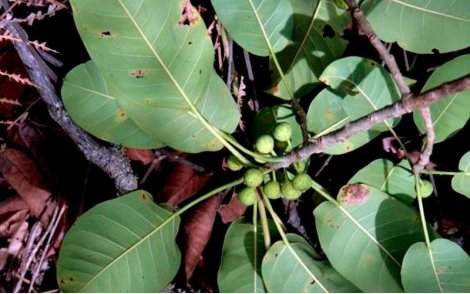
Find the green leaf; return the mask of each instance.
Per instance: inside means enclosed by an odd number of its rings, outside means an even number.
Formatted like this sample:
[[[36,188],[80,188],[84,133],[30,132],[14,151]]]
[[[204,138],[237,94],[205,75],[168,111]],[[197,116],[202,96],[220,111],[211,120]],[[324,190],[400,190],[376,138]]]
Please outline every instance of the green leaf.
[[[453,1],[431,0],[426,1],[418,0],[365,0],[361,6],[367,18],[371,23],[374,30],[380,39],[387,42],[398,42],[399,45],[406,50],[418,53],[432,53],[432,49],[437,49],[442,53],[454,51],[470,46],[470,16],[468,13],[468,0],[457,0]]]
[[[350,117],[343,108],[343,101],[341,96],[327,88],[319,93],[310,104],[307,114],[307,127],[309,131],[315,133],[317,137],[331,132],[341,128],[351,121]],[[327,148],[323,153],[339,155],[349,152],[361,147],[369,142],[380,134],[380,131],[369,130],[364,132],[359,133],[341,142],[335,144]]]
[[[272,134],[275,128],[278,123],[284,122],[288,123],[291,127],[292,131],[291,143],[293,147],[300,145],[302,142],[302,133],[301,129],[299,125],[296,121],[295,115],[292,110],[290,106],[286,104],[283,104],[272,107],[266,107],[260,110],[257,114],[254,120],[252,130],[252,134],[253,142],[260,136],[264,134]]]
[[[160,292],[168,285],[176,274],[180,265],[181,254],[175,241],[180,221],[179,217],[155,204],[150,194],[144,191],[135,191],[124,196],[101,203],[83,214],[66,235],[60,251],[57,269],[57,280],[62,291],[67,292]]]
[[[374,61],[364,58],[352,56],[340,59],[333,62],[326,68],[320,77],[320,80],[335,90],[343,99],[342,105],[345,111],[349,116],[351,120],[355,120],[400,100],[400,95],[389,73],[382,67]],[[371,130],[382,131],[389,130],[399,122],[399,119],[391,119],[383,123],[375,125]]]
[[[271,54],[271,50],[274,52],[279,52],[287,46],[292,34],[293,26],[293,21],[292,17],[293,11],[291,6],[289,0],[239,0],[235,1],[219,0],[211,0],[213,6],[219,19],[235,42],[248,51],[253,54],[261,56],[267,56]]]
[[[328,261],[318,261],[318,256],[307,242],[297,235],[288,234],[289,246],[282,241],[276,242],[268,251],[263,259],[262,272],[266,287],[271,292],[276,292],[280,293],[284,292],[305,293],[328,292],[359,292],[359,290],[332,268]]]
[[[430,106],[431,113],[435,134],[435,144],[444,141],[452,136],[463,128],[470,117],[470,107],[468,107],[468,102],[470,98],[470,91],[463,91],[438,101]],[[422,92],[432,89],[442,84],[462,77],[470,73],[470,54],[455,58],[438,68],[430,77],[423,88]],[[426,131],[421,116],[419,112],[414,112],[413,117],[416,124],[420,132],[424,134]]]
[[[76,67],[67,74],[61,91],[65,107],[75,122],[88,132],[101,139],[107,141],[120,145],[135,148],[160,148],[165,146],[154,138],[138,127],[132,119],[128,117],[122,107],[117,102],[119,98],[111,96],[108,84],[93,62],[89,61]]]
[[[407,160],[402,160],[398,165],[394,165],[391,161],[384,159],[378,159],[373,161],[356,173],[347,183],[363,183],[375,187],[388,194],[400,200],[410,206],[416,197],[415,184],[414,176],[412,172],[412,168]]]
[[[287,80],[292,91],[296,97],[302,97],[319,85],[318,78],[327,65],[341,56],[345,49],[347,44],[340,36],[349,20],[349,15],[347,11],[338,9],[332,1],[328,0],[290,0],[293,10],[294,28],[292,42],[282,51],[276,55]],[[289,92],[286,88],[274,66],[272,65],[275,83],[272,88],[267,92],[284,99],[291,99]]]
[[[338,194],[339,203],[324,202],[314,210],[315,221],[321,245],[331,264],[338,272],[364,292],[402,292],[400,280],[401,261],[408,247],[417,242],[422,240],[422,232],[418,215],[414,210],[392,197],[374,187],[361,184],[345,185]]]
[[[469,151],[462,156],[459,162],[459,170],[463,173],[454,176],[451,183],[454,190],[455,191],[470,198],[470,151]]]
[[[155,141],[182,151],[195,152],[220,149],[222,145],[214,136],[213,126],[230,133],[236,128],[239,116],[236,104],[220,78],[215,73],[212,67],[214,51],[205,26],[197,11],[187,1],[157,1],[145,0],[137,1],[121,0],[103,1],[97,6],[95,1],[87,0],[71,1],[73,9],[76,26],[93,61],[106,82],[108,95],[116,98],[116,102],[123,111],[124,117],[128,117],[137,127],[135,133],[145,133]],[[72,90],[73,97],[64,97],[64,99],[76,99],[77,94]],[[85,74],[71,76],[77,78],[88,78]],[[71,84],[80,84],[80,81],[68,79]],[[190,19],[187,25],[184,21],[185,16]],[[80,112],[80,109],[73,109],[72,113]]]
[[[451,241],[444,239],[437,239],[431,242],[431,248],[427,248],[425,242],[420,242],[415,244],[409,248],[404,258],[401,274],[404,288],[407,292],[426,292],[430,293],[437,292],[449,292],[453,293],[460,292],[470,292],[470,259],[463,249]]]
[[[266,292],[261,275],[261,264],[263,256],[266,252],[264,242],[261,226],[258,226],[255,232],[254,225],[246,222],[242,219],[232,223],[229,228],[226,234],[222,251],[222,258],[220,267],[218,273],[218,286],[220,292],[235,292],[264,293]],[[271,224],[270,229],[273,238],[276,234],[274,228]]]

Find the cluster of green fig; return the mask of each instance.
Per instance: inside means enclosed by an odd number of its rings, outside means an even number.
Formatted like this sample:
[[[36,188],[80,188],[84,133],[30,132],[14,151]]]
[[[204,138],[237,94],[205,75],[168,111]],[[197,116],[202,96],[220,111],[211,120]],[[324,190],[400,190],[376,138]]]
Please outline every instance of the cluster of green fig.
[[[275,199],[284,198],[290,200],[296,200],[307,190],[312,186],[312,180],[309,175],[305,172],[306,166],[305,162],[299,162],[293,164],[292,168],[279,170],[275,172],[264,173],[260,169],[252,167],[247,169],[244,174],[244,182],[245,186],[238,192],[239,201],[247,206],[253,205],[257,200],[258,191],[262,192],[262,194],[270,199]],[[286,123],[278,123],[275,128],[272,135],[268,134],[264,134],[258,137],[255,144],[256,151],[267,156],[282,154],[288,151],[290,147],[290,141],[292,134],[292,130],[290,125]],[[235,156],[230,155],[227,160],[227,165],[230,170],[235,171],[239,171],[245,167]]]

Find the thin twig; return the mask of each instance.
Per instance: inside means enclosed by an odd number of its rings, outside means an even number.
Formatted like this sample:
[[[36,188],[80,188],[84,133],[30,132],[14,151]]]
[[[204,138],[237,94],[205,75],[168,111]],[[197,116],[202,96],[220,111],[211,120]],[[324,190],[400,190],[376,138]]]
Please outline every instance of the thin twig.
[[[138,185],[128,158],[116,147],[108,148],[101,146],[73,122],[68,114],[64,109],[61,101],[57,95],[49,77],[48,67],[40,57],[37,52],[27,41],[27,36],[25,32],[18,23],[12,22],[8,22],[5,27],[17,38],[21,38],[25,42],[15,42],[14,45],[34,84],[38,85],[38,91],[41,97],[48,107],[49,112],[52,118],[64,129],[90,162],[95,164],[108,174],[108,176],[114,180],[116,189],[121,193],[125,193],[137,189]],[[5,0],[0,0],[0,4],[3,8],[8,9],[8,2]]]
[[[254,81],[254,76],[249,53],[245,50],[243,50],[244,58],[247,71],[248,75],[248,79],[250,80],[252,86],[253,92],[253,100],[252,98],[253,104],[253,111],[258,112],[259,108],[259,103],[256,89]]]
[[[33,288],[36,280],[41,272],[41,269],[44,262],[45,257],[52,243],[52,239],[61,220],[66,208],[66,207],[65,203],[61,208],[56,218],[55,219],[51,219],[52,228],[49,233],[48,239],[42,251],[42,253],[39,261],[36,266],[36,268],[31,279],[31,281],[28,292],[33,292]]]
[[[443,84],[426,92],[419,94],[411,94],[409,99],[405,99],[381,109],[373,113],[356,120],[348,124],[344,127],[338,130],[320,137],[316,139],[312,139],[309,143],[301,148],[294,151],[286,156],[280,157],[278,162],[266,164],[266,167],[274,169],[285,168],[294,162],[300,161],[306,159],[314,154],[323,152],[326,148],[336,143],[341,142],[358,133],[368,130],[377,124],[391,118],[400,117],[408,113],[425,108],[438,101],[462,91],[470,91],[470,74],[459,79],[449,82]]]
[[[385,63],[390,71],[402,94],[403,99],[408,99],[410,95],[410,89],[405,80],[398,66],[394,57],[379,39],[373,30],[371,25],[368,21],[356,2],[356,0],[345,0],[350,10],[353,17],[356,21],[357,25],[362,33],[366,35],[369,41],[379,54],[381,58]],[[426,107],[420,110],[420,112],[426,128],[426,134],[425,147],[421,154],[418,162],[413,168],[416,173],[423,169],[426,164],[430,162],[430,157],[432,153],[435,135],[432,119],[429,108]]]

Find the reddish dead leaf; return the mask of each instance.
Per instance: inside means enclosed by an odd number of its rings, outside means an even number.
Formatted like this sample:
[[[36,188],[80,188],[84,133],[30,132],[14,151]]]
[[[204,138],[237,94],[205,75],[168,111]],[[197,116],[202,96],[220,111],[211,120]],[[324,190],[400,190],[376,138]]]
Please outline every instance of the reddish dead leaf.
[[[173,170],[170,175],[163,190],[159,193],[158,198],[158,202],[164,202],[172,206],[177,206],[178,204],[194,195],[198,192],[205,186],[208,181],[210,177],[208,174],[204,174],[196,172],[192,168],[187,165],[183,164],[178,164]]]
[[[17,150],[11,149],[7,149],[0,153],[0,171],[12,187],[16,190],[19,195],[29,206],[30,211],[38,218],[45,227],[47,226],[54,207],[50,198],[51,194],[41,173],[34,162],[23,153]]]
[[[29,209],[21,209],[23,210],[19,210],[5,218],[3,220],[0,224],[0,236],[10,239],[13,235],[18,229],[22,223],[24,223],[29,216]]]
[[[3,199],[0,203],[0,219],[3,219],[5,216],[20,210],[28,209],[29,207],[27,203],[21,198],[17,195],[14,196],[10,197],[9,197],[4,200]]]
[[[141,149],[125,148],[124,151],[129,158],[130,159],[135,161],[139,161],[146,165],[150,164],[153,161],[154,157],[153,151],[145,149]]]
[[[183,25],[188,25],[190,26],[195,24],[199,19],[199,15],[196,8],[193,7],[190,1],[191,0],[183,0],[182,10],[182,14],[181,18],[178,23],[178,25],[182,26]]]
[[[184,255],[184,263],[187,282],[189,281],[196,266],[202,258],[202,254],[211,235],[212,230],[220,199],[222,194],[217,194],[219,195],[210,198],[201,203],[194,212],[188,222],[183,226],[187,237]]]
[[[238,197],[234,192],[231,199],[228,204],[225,205],[221,205],[219,209],[219,213],[221,217],[223,223],[227,224],[232,222],[241,217],[244,213],[246,209],[246,206],[241,203],[238,199]]]
[[[10,242],[8,248],[8,253],[13,256],[15,256],[19,255],[22,250],[24,245],[27,242],[23,242],[27,239],[29,228],[28,222],[24,221],[23,221],[19,227],[11,237],[9,240]]]

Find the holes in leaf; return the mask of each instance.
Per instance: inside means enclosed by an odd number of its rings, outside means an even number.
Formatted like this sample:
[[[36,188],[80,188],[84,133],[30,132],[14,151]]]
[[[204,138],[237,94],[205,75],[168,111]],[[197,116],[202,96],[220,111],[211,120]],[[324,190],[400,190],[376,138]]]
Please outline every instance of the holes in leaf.
[[[440,54],[439,50],[435,48],[433,48],[432,51],[432,53],[436,55]]]
[[[109,31],[101,31],[100,33],[100,37],[103,38],[109,38],[113,36],[113,34]]]
[[[335,32],[331,26],[329,25],[325,25],[323,28],[323,37],[329,38],[333,38],[335,36]]]
[[[182,11],[180,20],[178,21],[178,25],[181,26],[190,26],[196,24],[199,20],[199,15],[196,9],[192,5],[190,1],[191,0],[183,0],[182,7]]]

